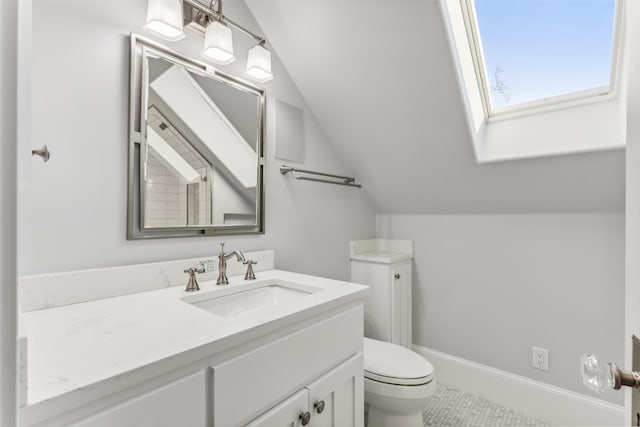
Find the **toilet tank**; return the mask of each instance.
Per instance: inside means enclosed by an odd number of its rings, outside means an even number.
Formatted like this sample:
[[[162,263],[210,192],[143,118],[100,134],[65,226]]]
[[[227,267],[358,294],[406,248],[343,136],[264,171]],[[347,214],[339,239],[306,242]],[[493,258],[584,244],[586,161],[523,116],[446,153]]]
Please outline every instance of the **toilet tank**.
[[[413,241],[407,240],[377,239],[350,241],[350,249],[351,281],[370,286],[370,290],[365,300],[364,307],[364,333],[367,337],[393,343],[411,348],[412,336],[411,266],[413,257]]]

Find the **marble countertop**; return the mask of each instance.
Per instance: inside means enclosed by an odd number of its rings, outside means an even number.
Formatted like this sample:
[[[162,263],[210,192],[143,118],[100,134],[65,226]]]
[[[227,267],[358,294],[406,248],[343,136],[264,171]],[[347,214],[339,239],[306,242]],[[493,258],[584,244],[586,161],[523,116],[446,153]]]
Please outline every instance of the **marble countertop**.
[[[200,282],[201,291],[194,293],[186,293],[183,285],[23,313],[22,319],[28,339],[28,404],[32,405],[59,397],[73,391],[89,387],[131,371],[143,369],[153,363],[210,343],[220,343],[220,351],[225,348],[225,339],[247,333],[262,325],[271,323],[294,324],[307,316],[314,308],[326,310],[364,297],[368,287],[346,282],[276,270],[261,272],[255,281],[245,282],[242,276],[232,277],[228,286],[216,286],[214,281]],[[254,286],[260,282],[274,279],[321,288],[318,292],[310,294],[297,304],[285,304],[277,309],[255,316],[228,318],[214,315],[181,300],[190,295],[222,292]]]
[[[386,251],[377,251],[368,253],[352,254],[350,257],[351,260],[365,261],[369,262],[373,262],[387,264],[391,264],[412,259],[412,254]]]
[[[414,249],[413,241],[409,240],[383,239],[368,239],[364,240],[351,241],[349,251],[351,260],[388,264],[392,264],[413,259]]]

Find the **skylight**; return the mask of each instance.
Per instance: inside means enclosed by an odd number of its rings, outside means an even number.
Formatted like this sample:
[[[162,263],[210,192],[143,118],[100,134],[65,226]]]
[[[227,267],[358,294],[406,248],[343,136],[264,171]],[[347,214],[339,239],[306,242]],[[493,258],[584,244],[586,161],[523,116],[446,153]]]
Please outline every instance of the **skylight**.
[[[487,117],[509,112],[542,107],[552,104],[595,97],[611,93],[615,70],[615,42],[616,0],[466,0],[467,29]]]

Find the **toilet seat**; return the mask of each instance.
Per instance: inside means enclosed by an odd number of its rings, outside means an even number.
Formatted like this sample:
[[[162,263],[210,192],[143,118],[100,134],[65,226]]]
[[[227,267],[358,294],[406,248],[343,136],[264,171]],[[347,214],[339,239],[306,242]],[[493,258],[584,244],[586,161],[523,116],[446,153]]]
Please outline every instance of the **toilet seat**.
[[[394,344],[368,338],[364,337],[364,377],[374,381],[388,384],[413,386],[427,384],[433,379],[433,374],[434,368],[428,361],[416,353],[404,347]]]
[[[390,384],[377,381],[364,377],[365,401],[371,401],[371,395],[379,396],[394,400],[397,399],[412,401],[410,400],[419,400],[426,399],[435,393],[437,386],[436,381],[433,380],[425,384],[422,384],[411,386]]]
[[[423,377],[414,379],[409,379],[390,377],[378,375],[371,372],[365,370],[364,375],[365,378],[374,381],[382,383],[391,385],[404,386],[412,386],[423,385],[428,383],[432,380],[432,376]]]

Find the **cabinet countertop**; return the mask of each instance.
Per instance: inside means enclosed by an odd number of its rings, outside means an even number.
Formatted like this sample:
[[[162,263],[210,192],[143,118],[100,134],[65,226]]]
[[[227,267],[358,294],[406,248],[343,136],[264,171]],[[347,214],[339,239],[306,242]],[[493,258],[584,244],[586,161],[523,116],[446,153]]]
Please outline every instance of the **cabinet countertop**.
[[[364,297],[368,287],[356,284],[277,270],[260,272],[258,280],[246,282],[240,276],[230,278],[230,286],[216,286],[214,280],[200,283],[201,291],[189,294],[180,286],[103,299],[25,313],[23,319],[28,339],[28,406],[55,399],[77,390],[87,390],[135,370],[139,372],[155,362],[174,357],[196,348],[215,343],[217,351],[223,351],[237,344],[239,335],[245,340],[264,335],[263,326],[282,327],[295,324],[315,314]],[[305,297],[303,301],[293,304],[287,304],[259,315],[229,318],[214,315],[182,300],[186,296],[245,288],[268,280],[280,280],[315,287],[321,289]]]
[[[412,260],[413,255],[405,253],[395,252],[376,251],[376,252],[363,253],[357,254],[352,254],[350,258],[352,260],[370,262],[386,264],[392,264],[400,262]]]

